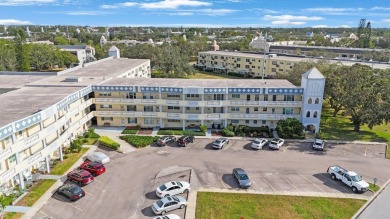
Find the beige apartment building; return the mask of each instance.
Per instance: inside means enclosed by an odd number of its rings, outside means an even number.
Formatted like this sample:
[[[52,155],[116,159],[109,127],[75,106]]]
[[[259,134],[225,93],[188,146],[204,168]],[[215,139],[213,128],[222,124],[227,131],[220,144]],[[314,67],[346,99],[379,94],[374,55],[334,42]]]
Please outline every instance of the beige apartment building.
[[[267,54],[267,55],[252,53],[233,52],[223,51],[208,51],[204,52],[199,52],[197,64],[194,66],[207,71],[211,71],[219,73],[225,73],[232,72],[250,75],[252,77],[262,78],[263,72],[263,65],[264,67],[264,78],[271,78],[278,73],[288,73],[296,63],[303,62],[317,62],[324,59],[305,57],[281,56],[274,54]],[[390,68],[390,64],[383,63],[365,62],[341,60],[330,60],[330,63],[338,63],[342,65],[351,66],[357,63],[370,66],[374,68],[382,69],[386,69]]]

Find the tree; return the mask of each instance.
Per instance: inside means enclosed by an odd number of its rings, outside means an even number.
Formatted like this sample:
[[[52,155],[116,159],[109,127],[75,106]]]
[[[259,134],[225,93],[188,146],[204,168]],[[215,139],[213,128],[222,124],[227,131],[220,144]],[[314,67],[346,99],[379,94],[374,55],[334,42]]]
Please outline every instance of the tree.
[[[35,67],[37,71],[41,71],[45,68],[47,69],[51,67],[54,61],[55,57],[54,51],[55,49],[53,47],[46,44],[31,44],[30,60],[30,64]]]
[[[287,118],[286,120],[282,120],[278,121],[276,129],[277,132],[280,137],[285,138],[293,139],[300,138],[304,137],[304,127],[300,121],[294,118]]]
[[[7,40],[0,40],[0,71],[15,71],[17,68],[17,64],[16,55],[14,47],[15,45],[13,41]]]
[[[341,66],[336,64],[330,64],[332,65],[328,65],[322,66],[320,71],[323,73],[326,78],[324,97],[324,99],[328,100],[329,103],[331,107],[334,111],[333,112],[333,117],[336,117],[338,112],[342,109],[343,105],[341,99],[343,96],[345,91],[342,87],[341,80],[342,79],[340,73],[339,73]]]
[[[366,19],[361,19],[359,23],[359,25],[357,29],[357,35],[359,38],[360,39],[356,41],[358,47],[363,48],[369,48],[372,46],[371,37],[371,23],[370,21],[366,23]]]
[[[18,33],[15,39],[15,47],[16,59],[18,62],[17,70],[19,71],[23,71],[28,72],[30,71],[29,52],[30,52],[29,48],[29,44],[25,44],[24,32],[20,32],[22,33]]]
[[[159,52],[157,56],[159,61],[158,60],[157,66],[159,70],[163,73],[165,77],[183,77],[189,74],[193,73],[193,67],[188,64],[189,62],[189,56],[187,52],[182,50],[181,50],[179,46],[167,44],[163,44],[161,47],[161,51]]]

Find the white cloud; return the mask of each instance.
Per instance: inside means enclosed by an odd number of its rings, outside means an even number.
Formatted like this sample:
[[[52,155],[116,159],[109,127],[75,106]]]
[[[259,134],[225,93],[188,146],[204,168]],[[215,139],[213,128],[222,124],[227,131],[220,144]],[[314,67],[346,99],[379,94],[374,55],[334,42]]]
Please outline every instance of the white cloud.
[[[390,25],[390,19],[382,19],[382,22],[387,23],[389,23]]]
[[[0,5],[3,6],[15,6],[32,5],[40,5],[52,3],[56,3],[56,0],[0,0]]]
[[[213,4],[212,3],[194,0],[162,0],[164,1],[156,2],[144,3],[140,3],[140,7],[142,8],[149,9],[176,9],[183,6],[192,7],[206,6],[210,6]]]
[[[234,12],[237,10],[229,9],[201,9],[199,10],[194,10],[192,11],[197,12],[204,15],[213,16],[221,16],[229,14]]]
[[[227,0],[227,2],[232,2],[237,3],[242,1],[240,0]]]
[[[13,19],[0,19],[0,25],[28,25],[32,24],[32,23],[28,21],[24,21]]]
[[[316,25],[312,26],[312,28],[326,28],[329,26],[327,25]]]
[[[306,22],[298,21],[293,21],[283,20],[280,20],[276,21],[272,21],[271,23],[274,25],[302,25],[306,24]]]
[[[268,20],[273,22],[270,22],[274,25],[302,25],[306,24],[306,21],[315,21],[324,19],[322,17],[312,16],[313,17],[303,16],[285,15],[271,16],[273,15],[265,15],[263,18],[263,20]]]
[[[278,11],[268,9],[258,8],[254,8],[252,9],[247,9],[250,11],[254,11],[266,13],[272,13],[270,14],[278,13]]]
[[[109,5],[101,5],[100,8],[107,9],[123,8],[126,7],[133,7],[139,5],[138,3],[134,2],[123,2],[125,3],[120,3]]]
[[[96,16],[101,15],[112,14],[112,13],[104,11],[66,11],[68,12],[63,12],[63,14],[75,16]]]
[[[177,12],[175,13],[168,13],[168,15],[185,16],[190,16],[194,14],[191,12]]]
[[[302,10],[305,10],[303,11],[318,12],[328,13],[347,12],[351,12],[362,11],[365,9],[361,8],[307,8]]]
[[[390,7],[374,7],[370,9],[371,11],[378,10],[390,11]]]

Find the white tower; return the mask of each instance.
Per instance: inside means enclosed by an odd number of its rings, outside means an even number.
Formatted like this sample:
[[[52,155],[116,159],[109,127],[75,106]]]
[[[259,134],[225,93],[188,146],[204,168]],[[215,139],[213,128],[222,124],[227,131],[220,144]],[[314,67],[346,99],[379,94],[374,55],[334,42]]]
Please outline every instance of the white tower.
[[[100,45],[102,46],[106,44],[107,42],[106,37],[105,39],[104,35],[102,35],[100,41]]]
[[[304,90],[303,92],[303,96],[301,112],[301,121],[304,126],[306,130],[314,131],[316,134],[319,130],[323,99],[324,94],[325,82],[325,78],[317,68],[314,67],[302,75],[301,86]]]
[[[183,40],[186,41],[187,41],[187,38],[185,34],[183,36]]]
[[[44,27],[41,27],[41,33],[44,33]]]
[[[120,58],[120,51],[116,46],[112,46],[109,50],[109,57],[118,58]]]

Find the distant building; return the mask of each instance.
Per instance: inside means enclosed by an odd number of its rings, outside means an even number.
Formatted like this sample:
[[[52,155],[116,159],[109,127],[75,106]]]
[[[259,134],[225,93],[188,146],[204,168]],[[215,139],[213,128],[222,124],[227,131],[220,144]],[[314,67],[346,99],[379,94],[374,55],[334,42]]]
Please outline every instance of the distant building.
[[[352,32],[348,38],[350,39],[357,40],[360,38],[357,36],[353,33]]]
[[[212,46],[209,48],[213,51],[218,51],[220,49],[219,44],[218,46],[216,40],[214,40]]]
[[[269,52],[270,44],[266,42],[265,36],[264,38],[262,35],[262,34],[257,32],[256,35],[256,37],[252,39],[252,40],[249,44],[249,48],[255,49],[258,50],[266,50],[264,51]]]
[[[112,57],[116,58],[120,58],[120,53],[119,49],[115,46],[112,46],[109,50],[109,56]]]
[[[311,38],[314,37],[314,32],[306,32],[306,36],[307,38]]]
[[[85,63],[87,63],[95,61],[97,59],[94,57],[95,53],[95,48],[91,46],[87,45],[57,45],[58,48],[63,51],[67,51],[76,56],[79,61],[80,62],[75,64],[78,65],[82,65]]]

